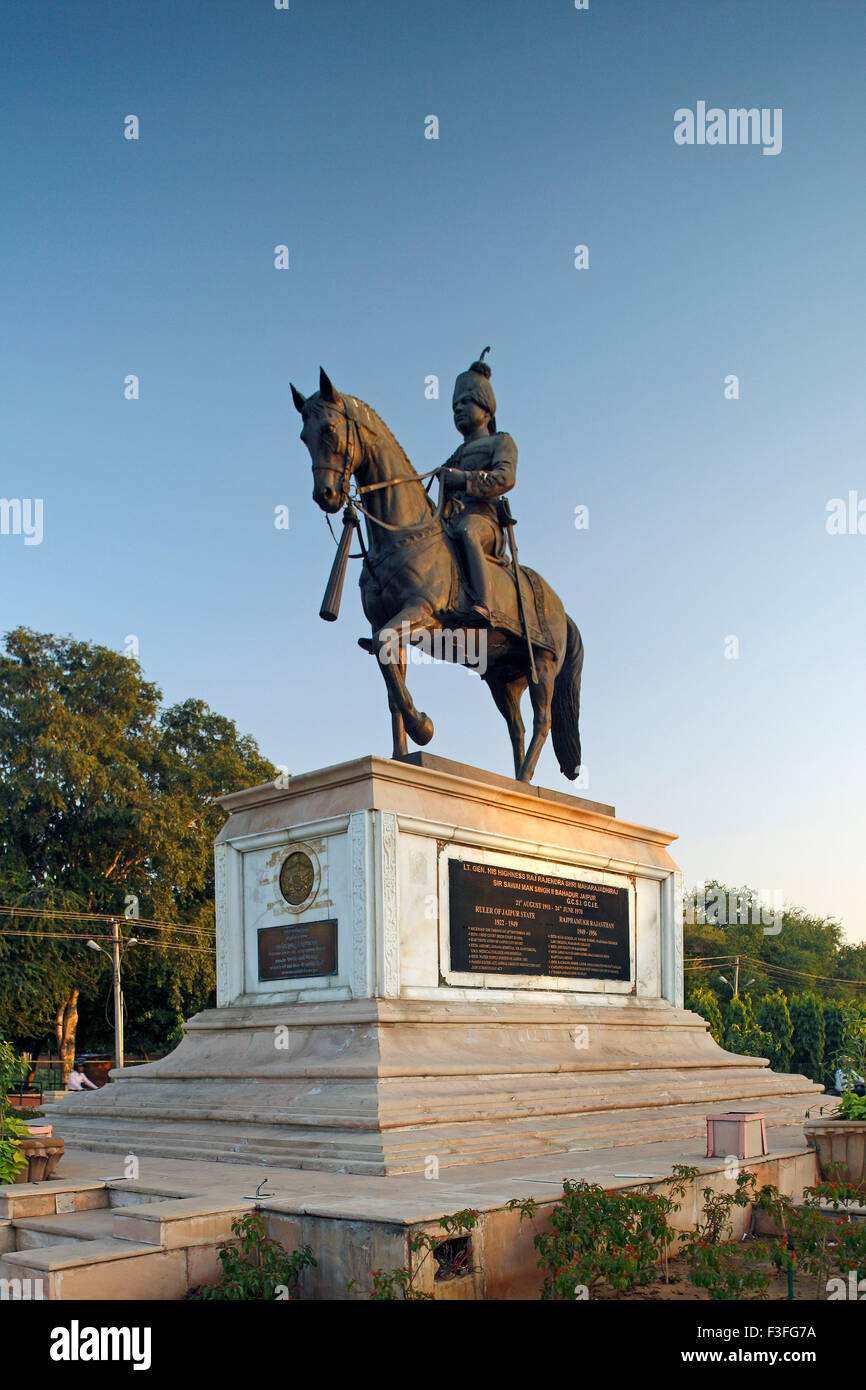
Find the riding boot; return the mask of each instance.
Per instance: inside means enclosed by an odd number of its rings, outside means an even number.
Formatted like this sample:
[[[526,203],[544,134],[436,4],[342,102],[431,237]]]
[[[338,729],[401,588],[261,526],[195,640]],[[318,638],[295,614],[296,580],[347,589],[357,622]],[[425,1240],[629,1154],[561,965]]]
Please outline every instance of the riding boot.
[[[473,606],[470,611],[471,617],[481,625],[489,625],[491,619],[492,597],[492,587],[490,583],[488,564],[483,549],[472,540],[469,535],[464,534],[462,538],[463,542],[463,555],[467,581]]]

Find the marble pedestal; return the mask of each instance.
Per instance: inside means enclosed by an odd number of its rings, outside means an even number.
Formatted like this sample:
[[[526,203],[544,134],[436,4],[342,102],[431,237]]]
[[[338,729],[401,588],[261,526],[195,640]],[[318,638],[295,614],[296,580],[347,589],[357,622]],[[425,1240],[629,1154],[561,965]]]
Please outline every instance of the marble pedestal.
[[[764,1110],[769,1125],[798,1123],[820,1088],[802,1077],[773,1074],[763,1060],[727,1054],[714,1043],[703,1020],[682,1008],[681,877],[667,849],[674,836],[617,818],[612,807],[525,785],[421,753],[402,761],[367,757],[221,798],[230,816],[215,845],[218,1006],[191,1019],[180,1047],[157,1063],[113,1073],[111,1087],[67,1099],[57,1113],[58,1132],[83,1147],[176,1157],[211,1157],[382,1175],[447,1165],[701,1135],[707,1110]],[[625,914],[619,977],[600,978],[455,969],[448,878],[454,861],[618,891]],[[290,857],[304,868],[281,891],[281,871]],[[310,942],[307,948],[281,953],[282,940]]]

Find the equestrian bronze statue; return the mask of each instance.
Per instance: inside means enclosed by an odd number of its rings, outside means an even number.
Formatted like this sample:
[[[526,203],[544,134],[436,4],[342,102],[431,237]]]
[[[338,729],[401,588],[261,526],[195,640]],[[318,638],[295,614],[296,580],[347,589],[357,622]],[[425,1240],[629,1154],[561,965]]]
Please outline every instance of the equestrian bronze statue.
[[[315,503],[328,515],[343,511],[343,529],[321,611],[323,619],[336,619],[351,541],[357,535],[363,559],[360,581],[363,608],[373,636],[359,639],[360,646],[377,657],[387,688],[392,721],[394,758],[407,754],[407,736],[422,746],[433,737],[433,722],[416,708],[406,684],[407,643],[423,645],[433,639],[433,653],[479,671],[506,721],[512,745],[516,778],[529,783],[549,731],[562,774],[573,781],[580,772],[579,701],[583,654],[581,634],[551,587],[534,571],[518,563],[512,517],[504,494],[516,484],[517,448],[511,436],[496,429],[496,405],[485,353],[456,379],[453,401],[454,422],[464,441],[442,467],[420,476],[378,414],[361,400],[338,391],[321,369],[319,391],[307,398],[292,385],[293,402],[304,420],[300,436],[312,458]],[[519,702],[528,685],[533,712],[532,737],[527,751]],[[434,476],[439,482],[438,504],[428,496]]]

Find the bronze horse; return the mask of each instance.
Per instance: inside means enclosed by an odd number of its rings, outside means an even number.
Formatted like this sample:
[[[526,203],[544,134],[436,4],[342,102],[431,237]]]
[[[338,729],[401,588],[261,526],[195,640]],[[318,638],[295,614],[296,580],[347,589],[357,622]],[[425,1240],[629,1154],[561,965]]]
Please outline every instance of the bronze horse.
[[[372,639],[360,639],[363,647],[377,656],[385,680],[392,720],[394,758],[407,754],[407,734],[418,745],[428,744],[434,732],[430,717],[416,708],[406,685],[406,639],[415,642],[464,627],[461,577],[442,517],[404,451],[375,411],[358,399],[338,392],[322,369],[319,391],[307,398],[292,385],[294,404],[304,420],[300,436],[312,458],[315,503],[330,515],[351,503],[365,515],[366,542],[360,583],[363,608],[372,628]],[[534,572],[521,565],[521,585],[529,632],[520,625],[514,570],[494,561],[496,604],[490,628],[474,635],[486,643],[486,666],[482,676],[507,724],[512,745],[516,778],[529,783],[549,731],[562,774],[573,781],[580,771],[579,701],[583,654],[582,637],[554,591]],[[529,684],[533,714],[532,737],[527,751],[519,701]],[[453,642],[440,645],[448,660],[462,648]],[[531,679],[528,642],[532,642],[537,678]],[[351,480],[357,489],[350,499]]]

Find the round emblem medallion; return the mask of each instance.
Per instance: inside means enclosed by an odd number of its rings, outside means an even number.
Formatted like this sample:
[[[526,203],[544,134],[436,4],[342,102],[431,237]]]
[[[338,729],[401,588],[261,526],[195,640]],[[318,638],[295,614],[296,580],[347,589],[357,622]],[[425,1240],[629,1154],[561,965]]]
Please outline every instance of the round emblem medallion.
[[[295,906],[303,902],[309,897],[314,885],[315,877],[315,869],[310,856],[301,851],[295,851],[288,855],[281,867],[279,878],[280,889],[286,901]]]

